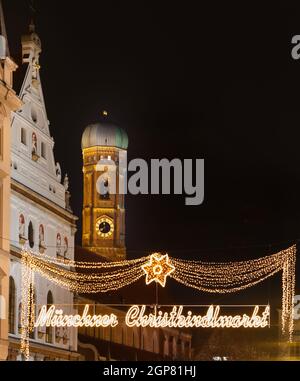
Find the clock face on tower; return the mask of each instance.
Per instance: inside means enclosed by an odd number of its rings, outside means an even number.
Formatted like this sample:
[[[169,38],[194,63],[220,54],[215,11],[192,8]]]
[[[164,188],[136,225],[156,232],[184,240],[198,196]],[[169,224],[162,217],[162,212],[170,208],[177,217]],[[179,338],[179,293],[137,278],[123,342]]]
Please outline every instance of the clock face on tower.
[[[106,217],[102,217],[98,219],[96,223],[96,231],[98,235],[102,238],[108,238],[112,236],[114,229],[114,225],[111,219],[110,219]]]

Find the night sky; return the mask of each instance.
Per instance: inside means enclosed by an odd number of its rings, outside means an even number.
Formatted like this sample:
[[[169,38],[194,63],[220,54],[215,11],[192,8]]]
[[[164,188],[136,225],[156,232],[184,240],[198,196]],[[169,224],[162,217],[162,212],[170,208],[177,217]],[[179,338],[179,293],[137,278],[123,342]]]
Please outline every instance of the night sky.
[[[291,58],[291,36],[300,33],[300,10],[289,8],[268,9],[258,8],[213,8],[195,7],[199,2],[84,1],[36,1],[36,27],[42,40],[41,73],[51,133],[55,140],[55,157],[70,177],[73,210],[81,218],[82,179],[81,135],[86,125],[97,120],[101,110],[107,110],[111,118],[127,131],[129,138],[128,159],[175,158],[205,158],[205,200],[202,206],[185,206],[183,196],[126,196],[127,245],[129,258],[141,256],[153,250],[167,250],[171,255],[189,259],[194,258],[213,261],[239,259],[262,256],[287,246],[300,238],[300,62]],[[20,55],[20,35],[26,31],[30,18],[28,0],[4,0],[11,53],[17,60]],[[270,297],[270,284],[263,286],[265,300]],[[76,242],[81,240],[80,222]],[[276,292],[280,297],[281,291],[279,285]]]

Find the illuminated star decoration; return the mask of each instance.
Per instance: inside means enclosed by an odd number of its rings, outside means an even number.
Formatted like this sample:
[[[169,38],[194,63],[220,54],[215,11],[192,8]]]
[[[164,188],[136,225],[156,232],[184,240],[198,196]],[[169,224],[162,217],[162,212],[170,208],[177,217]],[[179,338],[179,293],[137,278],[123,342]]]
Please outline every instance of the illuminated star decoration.
[[[143,265],[142,268],[146,275],[146,284],[148,285],[154,281],[158,283],[163,287],[165,287],[166,279],[171,273],[175,271],[175,267],[170,263],[168,254],[163,255],[159,253],[155,253],[150,256],[150,261]]]

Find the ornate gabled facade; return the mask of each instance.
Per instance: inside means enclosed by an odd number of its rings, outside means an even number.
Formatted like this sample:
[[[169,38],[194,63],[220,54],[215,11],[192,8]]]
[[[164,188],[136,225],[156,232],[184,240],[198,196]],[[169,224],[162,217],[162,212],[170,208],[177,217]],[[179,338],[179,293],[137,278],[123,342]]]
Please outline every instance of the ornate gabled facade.
[[[10,348],[9,359],[14,360],[19,359],[20,335],[21,291],[21,276],[20,253],[24,244],[34,251],[53,257],[74,259],[74,238],[77,218],[73,215],[69,204],[68,177],[66,176],[62,185],[62,175],[60,165],[55,162],[53,150],[54,146],[54,141],[50,134],[49,123],[47,116],[40,75],[39,57],[42,50],[41,42],[32,23],[29,29],[29,33],[22,37],[22,64],[27,69],[19,95],[24,104],[22,108],[14,114],[12,123],[11,162],[12,180],[11,187],[12,191],[11,202],[11,255],[9,287],[10,287],[9,320]],[[77,329],[48,328],[34,331],[31,336],[31,359],[42,360],[74,360],[78,359],[77,350]],[[33,283],[36,314],[42,305],[51,304],[60,305],[64,304],[73,305],[73,294],[54,285],[37,274]]]
[[[54,145],[54,141],[50,134],[49,126],[41,83],[40,73],[39,56],[41,52],[41,43],[39,37],[34,31],[34,26],[30,25],[30,34],[22,36],[22,55],[23,63],[27,68],[26,73],[20,93],[20,97],[24,103],[23,108],[13,117],[12,132],[13,180],[25,185],[50,201],[65,209],[65,189],[61,182],[62,179],[60,165],[55,163],[53,151]]]
[[[13,84],[13,74],[17,67],[13,60],[9,57],[9,52],[3,11],[1,1],[0,2],[0,361],[6,359],[8,354],[8,312],[9,290],[9,252],[10,248],[9,241],[10,223],[9,225],[10,206],[8,201],[10,197],[10,171],[11,155],[10,151],[11,133],[11,112],[15,111],[21,107],[22,103],[12,88]]]

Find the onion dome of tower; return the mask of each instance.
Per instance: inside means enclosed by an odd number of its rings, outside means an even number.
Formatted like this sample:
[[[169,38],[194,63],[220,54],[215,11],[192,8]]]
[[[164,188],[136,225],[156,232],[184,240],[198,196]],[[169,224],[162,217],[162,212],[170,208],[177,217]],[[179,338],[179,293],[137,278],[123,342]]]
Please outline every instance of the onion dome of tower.
[[[101,121],[88,125],[83,132],[81,145],[83,150],[91,147],[99,146],[106,147],[114,147],[122,149],[127,150],[128,146],[128,135],[123,129],[112,123],[105,118],[104,117]]]

